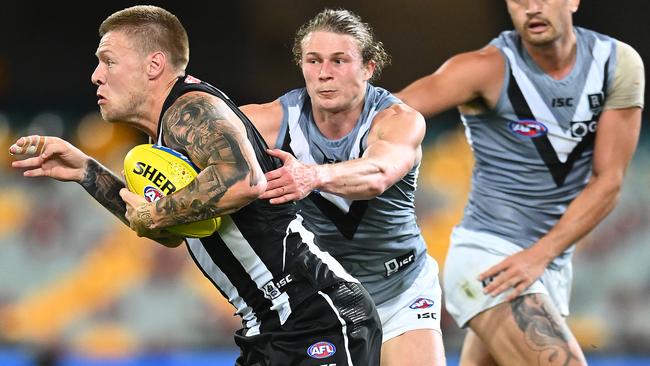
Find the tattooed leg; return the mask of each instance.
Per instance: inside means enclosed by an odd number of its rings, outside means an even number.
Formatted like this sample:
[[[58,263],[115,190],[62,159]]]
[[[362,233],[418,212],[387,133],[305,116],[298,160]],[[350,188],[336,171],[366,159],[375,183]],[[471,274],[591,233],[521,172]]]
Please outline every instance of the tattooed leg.
[[[488,364],[486,360],[492,360],[497,364],[502,366],[539,365],[586,365],[586,361],[580,348],[558,311],[554,307],[549,297],[543,294],[530,294],[519,297],[511,302],[502,303],[479,314],[470,320],[469,327],[478,340],[470,343],[467,337],[459,365],[466,366],[482,366]]]
[[[558,321],[556,312],[550,310],[539,294],[532,294],[518,297],[510,303],[512,314],[519,328],[524,333],[526,344],[534,351],[540,353],[540,364],[564,365],[568,365],[573,361],[578,361],[582,358],[573,353],[569,344],[571,337],[570,333],[566,326]]]

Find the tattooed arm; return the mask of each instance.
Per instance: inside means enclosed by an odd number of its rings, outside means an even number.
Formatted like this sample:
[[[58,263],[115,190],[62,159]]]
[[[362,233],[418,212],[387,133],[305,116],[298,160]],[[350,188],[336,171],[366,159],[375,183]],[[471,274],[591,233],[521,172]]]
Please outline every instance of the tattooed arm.
[[[43,147],[40,155],[32,154],[23,154],[22,159],[12,163],[12,167],[27,169],[23,174],[28,177],[49,177],[61,181],[74,181],[83,186],[95,199],[128,226],[125,216],[126,208],[119,195],[119,190],[124,187],[124,183],[114,174],[96,161],[68,142],[57,137],[45,136],[43,140]],[[17,149],[13,147],[21,147],[26,141],[37,140],[38,136],[21,137],[10,149],[12,153]]]
[[[247,138],[243,123],[225,103],[217,97],[201,92],[191,92],[182,96],[168,109],[163,118],[164,139],[169,147],[185,153],[202,170],[195,180],[186,187],[157,201],[154,205],[140,206],[137,211],[151,211],[151,221],[148,228],[162,228],[178,224],[202,220],[235,212],[255,199],[265,190],[266,182],[262,171],[256,159],[254,151]]]

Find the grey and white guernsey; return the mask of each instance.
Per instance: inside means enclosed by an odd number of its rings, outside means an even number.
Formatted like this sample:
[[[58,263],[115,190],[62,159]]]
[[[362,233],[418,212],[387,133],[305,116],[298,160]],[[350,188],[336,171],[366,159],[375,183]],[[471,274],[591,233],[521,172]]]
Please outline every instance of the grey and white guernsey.
[[[202,239],[186,238],[188,250],[195,262],[204,274],[236,309],[236,314],[241,316],[243,328],[237,332],[244,336],[253,336],[280,328],[300,303],[322,289],[343,281],[356,282],[329,253],[321,251],[313,242],[313,234],[303,227],[302,220],[293,204],[273,205],[267,200],[256,199],[233,214],[222,216],[219,231]],[[280,162],[266,154],[266,144],[250,121],[225,94],[216,88],[191,76],[184,76],[177,81],[164,103],[158,129],[158,144],[165,146],[162,118],[169,107],[183,94],[194,91],[201,91],[222,99],[242,121],[246,129],[248,139],[253,147],[258,161],[264,173],[280,167]],[[186,156],[186,151],[178,151]]]
[[[561,80],[555,80],[543,72],[528,54],[516,32],[508,31],[502,33],[490,43],[498,48],[504,56],[506,67],[502,90],[494,110],[478,115],[461,115],[475,159],[470,196],[460,226],[472,230],[494,234],[524,248],[530,247],[553,227],[564,213],[572,200],[583,190],[591,176],[593,147],[599,118],[614,76],[617,59],[616,40],[592,31],[576,27],[577,49],[576,61],[570,73]],[[550,265],[559,266],[569,260],[575,246],[571,246]]]
[[[324,192],[315,191],[298,203],[305,218],[305,226],[316,235],[316,244],[336,257],[346,270],[361,282],[378,305],[402,292],[412,284],[426,260],[426,246],[416,222],[414,199],[419,163],[408,174],[378,197],[370,200],[351,200]],[[303,163],[322,164],[352,160],[361,157],[367,146],[367,136],[375,116],[384,109],[401,101],[385,90],[368,84],[363,111],[353,130],[341,139],[331,140],[322,135],[314,122],[310,98],[304,88],[292,90],[280,98],[284,113],[279,134],[275,146],[291,153]]]

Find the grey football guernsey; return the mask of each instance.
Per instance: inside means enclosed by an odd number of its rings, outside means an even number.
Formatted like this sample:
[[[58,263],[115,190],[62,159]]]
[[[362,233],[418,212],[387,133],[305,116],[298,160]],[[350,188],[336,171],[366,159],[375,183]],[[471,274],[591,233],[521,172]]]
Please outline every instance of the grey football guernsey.
[[[576,26],[577,48],[576,62],[568,76],[561,80],[556,80],[547,75],[535,64],[522,45],[518,34],[512,30],[504,32],[491,42],[504,56],[506,67],[503,86],[495,109],[480,115],[461,115],[475,159],[471,191],[461,224],[463,228],[494,234],[524,248],[529,247],[552,228],[564,213],[570,203],[584,188],[591,176],[593,147],[599,117],[614,75],[616,60],[616,42],[611,38]],[[551,264],[559,266],[569,259],[573,249],[573,245]]]
[[[316,235],[315,243],[329,252],[354,276],[361,281],[378,305],[407,289],[414,281],[425,262],[426,246],[416,222],[414,199],[419,163],[408,174],[378,197],[370,200],[350,200],[328,193],[315,191],[298,203],[305,218],[305,226]],[[297,159],[305,163],[316,164],[334,163],[360,158],[367,146],[367,136],[375,116],[384,109],[401,101],[384,89],[368,85],[362,114],[352,131],[341,139],[331,140],[322,135],[313,119],[310,98],[304,88],[292,90],[280,98],[284,113],[280,133],[276,143],[277,147],[292,153]]]

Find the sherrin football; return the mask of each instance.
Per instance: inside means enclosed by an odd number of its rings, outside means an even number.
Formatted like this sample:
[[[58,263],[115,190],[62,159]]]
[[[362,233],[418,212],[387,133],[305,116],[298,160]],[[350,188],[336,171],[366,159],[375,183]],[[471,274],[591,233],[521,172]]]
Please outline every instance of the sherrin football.
[[[124,161],[124,175],[127,187],[130,191],[142,196],[149,202],[153,202],[184,187],[194,180],[200,171],[188,158],[173,149],[153,144],[142,144],[134,147],[126,155]],[[199,238],[208,236],[218,229],[220,222],[220,217],[179,225],[167,228],[168,231],[187,237]]]

